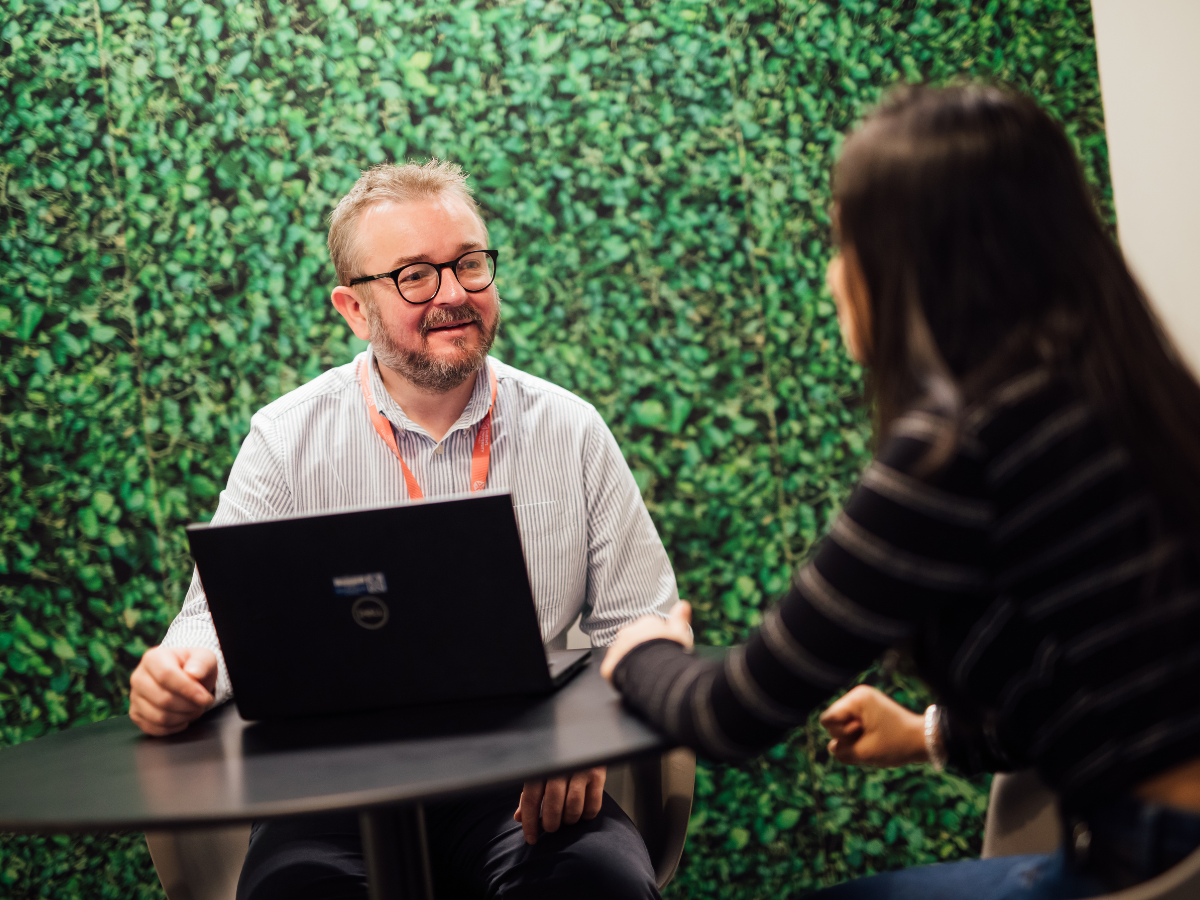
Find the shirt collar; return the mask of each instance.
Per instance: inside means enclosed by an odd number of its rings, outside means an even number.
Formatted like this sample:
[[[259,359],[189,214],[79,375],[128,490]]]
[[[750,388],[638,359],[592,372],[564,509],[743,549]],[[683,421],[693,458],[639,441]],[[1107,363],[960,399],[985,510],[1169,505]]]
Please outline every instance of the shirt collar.
[[[368,357],[370,386],[377,408],[396,429],[411,431],[428,436],[428,432],[411,420],[387,390],[380,376],[373,349],[369,348]],[[486,361],[484,366],[478,372],[471,396],[459,418],[447,432],[447,436],[457,430],[468,429],[479,423],[487,413],[491,400],[490,381],[487,374],[487,367],[491,363]]]

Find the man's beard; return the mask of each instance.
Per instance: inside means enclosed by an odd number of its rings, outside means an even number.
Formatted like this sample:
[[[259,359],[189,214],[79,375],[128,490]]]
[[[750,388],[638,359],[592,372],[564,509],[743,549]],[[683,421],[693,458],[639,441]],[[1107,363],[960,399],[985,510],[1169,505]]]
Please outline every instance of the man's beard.
[[[434,393],[445,393],[459,386],[473,373],[483,366],[500,324],[500,312],[498,306],[495,320],[490,329],[486,327],[481,313],[468,300],[455,307],[436,307],[429,309],[420,324],[421,350],[408,350],[395,342],[383,321],[377,305],[373,299],[364,304],[370,335],[370,343],[378,363],[392,370],[419,388]],[[475,322],[484,340],[477,348],[456,359],[445,359],[429,355],[427,336],[432,329],[465,319]],[[454,340],[455,347],[467,352],[468,334]]]

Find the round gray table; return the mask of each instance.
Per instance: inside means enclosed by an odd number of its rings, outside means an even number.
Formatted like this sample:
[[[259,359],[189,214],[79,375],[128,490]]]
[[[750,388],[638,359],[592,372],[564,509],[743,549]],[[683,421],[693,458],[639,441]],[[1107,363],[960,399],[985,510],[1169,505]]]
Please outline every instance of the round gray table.
[[[502,699],[273,723],[245,721],[230,703],[207,714],[182,733],[168,738],[147,738],[124,716],[59,732],[0,751],[0,831],[49,833],[161,829],[223,824],[320,811],[358,809],[371,898],[432,897],[421,802],[520,783],[528,778],[576,770],[669,749],[670,743],[623,708],[618,694],[600,677],[596,658],[577,676],[551,696],[532,699]]]

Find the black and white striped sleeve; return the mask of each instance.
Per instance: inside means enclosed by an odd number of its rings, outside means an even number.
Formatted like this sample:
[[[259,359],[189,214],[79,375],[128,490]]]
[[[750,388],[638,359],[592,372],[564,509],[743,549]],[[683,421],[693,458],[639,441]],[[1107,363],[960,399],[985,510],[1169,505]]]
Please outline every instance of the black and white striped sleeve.
[[[716,759],[744,758],[776,742],[789,729],[803,722],[812,710],[849,682],[886,648],[908,639],[931,615],[969,606],[985,589],[988,536],[993,517],[984,488],[981,465],[961,451],[933,477],[921,478],[910,473],[918,468],[929,446],[923,439],[905,436],[892,438],[867,471],[811,562],[796,573],[789,594],[766,615],[763,625],[744,646],[733,649],[720,664],[693,658],[672,642],[654,641],[632,650],[615,671],[614,682],[632,705],[674,738]]]

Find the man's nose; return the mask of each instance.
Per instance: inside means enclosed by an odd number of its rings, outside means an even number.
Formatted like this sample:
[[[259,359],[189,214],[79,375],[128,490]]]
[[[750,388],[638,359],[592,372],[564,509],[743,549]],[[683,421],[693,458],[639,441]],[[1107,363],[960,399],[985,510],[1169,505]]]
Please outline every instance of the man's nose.
[[[439,289],[434,298],[434,302],[444,305],[458,305],[467,299],[467,293],[462,287],[453,268],[447,268],[442,270]]]

